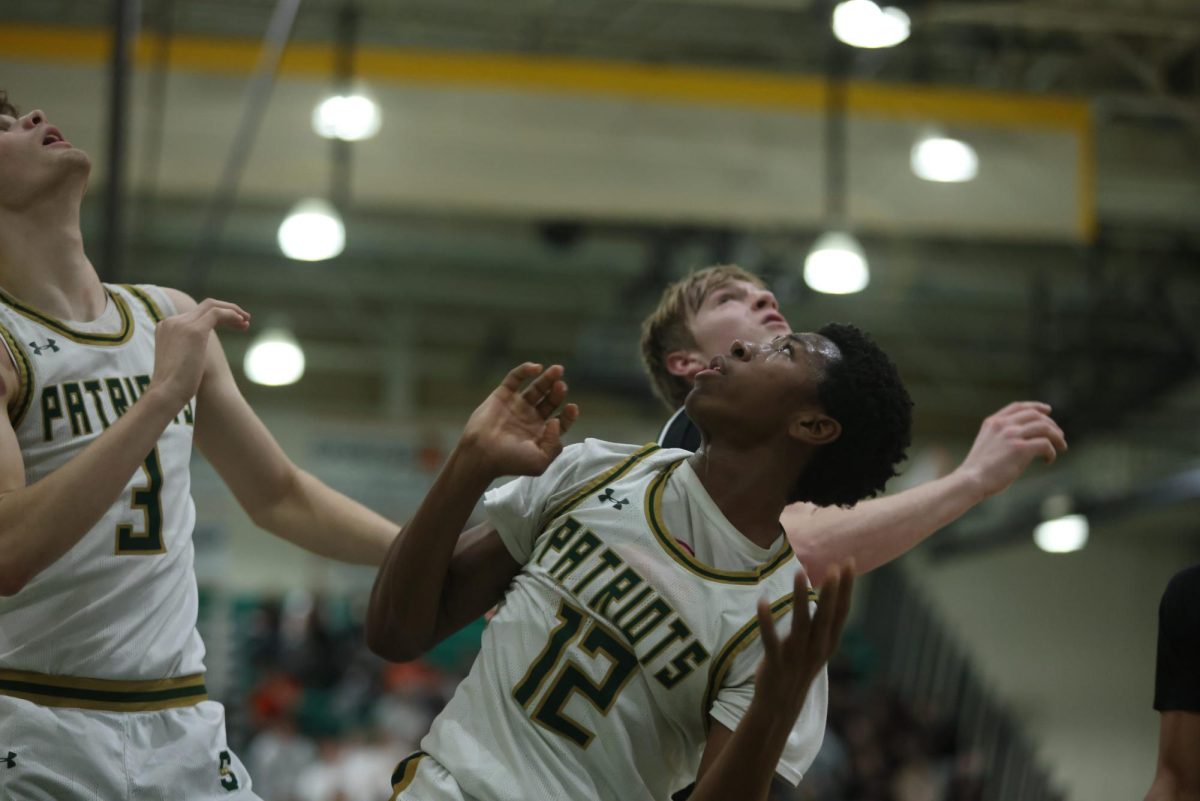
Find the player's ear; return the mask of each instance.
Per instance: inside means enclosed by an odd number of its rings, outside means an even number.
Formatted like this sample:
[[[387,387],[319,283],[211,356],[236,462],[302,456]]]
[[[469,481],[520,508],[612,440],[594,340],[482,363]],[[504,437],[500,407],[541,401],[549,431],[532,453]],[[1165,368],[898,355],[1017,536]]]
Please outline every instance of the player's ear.
[[[705,360],[698,351],[690,350],[677,350],[667,354],[665,364],[667,371],[672,375],[684,377],[689,380],[708,366],[710,360]]]
[[[790,422],[788,430],[790,436],[797,440],[813,446],[820,446],[827,445],[837,440],[841,433],[841,427],[839,422],[820,411],[805,410],[797,412]]]

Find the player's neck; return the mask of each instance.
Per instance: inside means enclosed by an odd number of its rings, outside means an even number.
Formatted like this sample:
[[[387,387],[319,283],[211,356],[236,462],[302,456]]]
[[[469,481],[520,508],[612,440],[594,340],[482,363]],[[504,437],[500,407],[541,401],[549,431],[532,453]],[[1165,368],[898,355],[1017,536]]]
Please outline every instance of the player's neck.
[[[777,540],[780,533],[779,517],[793,488],[797,467],[795,453],[784,453],[772,444],[754,448],[737,448],[719,443],[706,443],[704,447],[690,459],[690,464],[708,493],[728,520],[748,539],[761,547],[768,547]]]
[[[0,287],[23,302],[56,318],[77,321],[93,320],[103,312],[106,300],[100,280],[84,249],[79,223],[79,204],[57,198],[54,203],[49,201],[26,207],[17,212],[0,207]]]

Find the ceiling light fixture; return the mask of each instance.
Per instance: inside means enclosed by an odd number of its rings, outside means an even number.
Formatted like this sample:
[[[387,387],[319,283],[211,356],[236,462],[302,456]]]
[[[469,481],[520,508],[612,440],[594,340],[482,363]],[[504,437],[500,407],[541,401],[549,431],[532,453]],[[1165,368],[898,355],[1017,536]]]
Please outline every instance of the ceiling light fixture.
[[[1089,533],[1089,525],[1087,517],[1081,514],[1073,514],[1042,522],[1035,528],[1034,539],[1039,548],[1049,553],[1066,553],[1080,550],[1087,544]]]
[[[938,135],[924,135],[916,142],[911,151],[910,164],[914,173],[921,179],[934,182],[956,183],[969,181],[975,178],[978,172],[979,160],[976,152],[972,146],[965,141]]]
[[[247,378],[255,383],[268,386],[281,386],[295,383],[303,376],[305,369],[305,358],[304,353],[294,335],[286,328],[274,327],[265,330],[255,339],[245,355],[243,366]]]
[[[910,17],[902,10],[895,7],[882,7],[871,0],[845,0],[834,8],[832,23],[834,33],[841,42],[855,47],[873,49],[893,47],[905,41],[910,35]]]
[[[826,95],[824,142],[825,194],[825,230],[813,243],[805,259],[803,277],[806,284],[815,291],[828,294],[851,294],[865,289],[869,282],[869,270],[863,247],[852,234],[847,211],[847,87],[848,51],[835,45],[835,58],[830,62]]]
[[[869,270],[863,250],[856,238],[844,231],[827,231],[817,238],[806,258],[804,268],[804,280],[809,287],[819,292],[829,294],[851,294],[864,290],[869,283]]]
[[[381,114],[378,104],[365,94],[334,95],[327,98],[315,107],[312,118],[313,128],[318,135],[328,139],[339,139],[345,141],[361,141],[375,136],[381,128]]]
[[[280,225],[277,236],[279,247],[288,258],[304,261],[322,261],[338,256],[343,252],[345,245],[345,229],[340,214],[330,203],[319,199],[307,199],[298,203]]]
[[[1041,509],[1043,520],[1034,530],[1033,538],[1038,547],[1049,553],[1067,553],[1080,550],[1086,545],[1089,537],[1089,522],[1085,515],[1073,512],[1073,503],[1071,497],[1065,494],[1056,494],[1048,497],[1043,501]]]

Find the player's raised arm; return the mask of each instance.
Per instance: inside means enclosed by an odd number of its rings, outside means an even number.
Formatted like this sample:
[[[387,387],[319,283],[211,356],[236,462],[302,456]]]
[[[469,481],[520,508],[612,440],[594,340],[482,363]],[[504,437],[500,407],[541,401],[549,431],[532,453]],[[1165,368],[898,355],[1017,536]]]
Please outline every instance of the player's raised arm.
[[[19,447],[10,425],[0,430],[0,544],[0,595],[12,595],[74,546],[103,515],[156,444],[163,431],[195,394],[202,376],[204,350],[213,330],[218,327],[246,329],[250,316],[235,304],[208,299],[192,310],[160,323],[156,336],[155,364],[151,384],[129,411],[68,462],[32,485],[25,486]]]
[[[890,496],[863,501],[848,509],[835,506],[819,507],[808,504],[794,504],[786,508],[781,518],[790,543],[814,584],[822,584],[826,566],[854,557],[859,575],[899,557],[989,497],[1008,488],[1036,458],[1051,464],[1067,447],[1066,436],[1050,415],[1051,407],[1038,401],[1013,402],[984,420],[969,453],[959,467],[946,476]]]
[[[567,394],[561,365],[542,369],[541,365],[527,363],[513,369],[470,417],[459,441],[413,518],[392,544],[374,584],[368,611],[366,632],[368,645],[378,654],[392,660],[413,659],[451,633],[480,615],[497,602],[520,567],[504,546],[492,525],[485,524],[459,536],[483,492],[497,478],[509,475],[541,475],[562,450],[561,436],[579,415],[576,405],[568,404],[556,415]]]
[[[214,333],[208,340],[203,360],[204,368],[196,399],[195,443],[233,493],[240,506],[257,526],[315,554],[341,561],[369,565],[379,565],[400,526],[332,488],[299,467],[285,453],[240,392],[218,338]],[[191,297],[181,291],[163,287],[164,292],[179,314],[186,314],[197,305]]]
[[[799,603],[794,607],[791,633],[781,639],[776,631],[769,607],[765,601],[759,601],[758,616],[765,653],[756,677],[754,697],[746,714],[732,734],[716,732],[710,736],[701,766],[701,774],[689,801],[725,801],[736,798],[752,801],[766,801],[772,776],[813,681],[835,650],[848,614],[853,584],[853,567],[835,566],[829,570],[821,592],[816,614],[809,618],[807,604]],[[807,590],[804,573],[796,572],[794,598],[805,598]]]

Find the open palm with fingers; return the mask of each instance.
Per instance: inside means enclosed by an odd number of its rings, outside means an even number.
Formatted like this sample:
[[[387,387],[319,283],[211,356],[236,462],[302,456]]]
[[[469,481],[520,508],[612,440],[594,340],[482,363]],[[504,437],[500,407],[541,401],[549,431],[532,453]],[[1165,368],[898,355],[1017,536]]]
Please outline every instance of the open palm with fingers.
[[[848,614],[853,585],[853,563],[833,568],[827,573],[815,614],[810,617],[807,602],[797,600],[793,609],[791,630],[786,637],[781,638],[775,628],[769,606],[765,600],[759,603],[758,616],[765,653],[756,678],[756,701],[759,696],[791,724],[801,712],[811,683],[835,651]],[[793,599],[805,599],[807,595],[807,585],[803,572],[797,571]]]
[[[985,419],[968,455],[958,469],[973,477],[983,496],[988,497],[1005,489],[1014,482],[1036,457],[1048,464],[1054,462],[1059,454],[1067,450],[1067,442],[1062,430],[1050,415],[1051,407],[1045,403],[1033,401],[1013,402]]]
[[[464,430],[463,440],[484,462],[494,475],[541,475],[562,450],[561,436],[579,416],[576,404],[563,404],[567,394],[567,385],[562,381],[563,369],[559,364],[543,369],[540,364],[526,363],[511,370],[502,382],[473,413]]]
[[[197,394],[206,364],[205,354],[214,331],[218,328],[245,331],[249,324],[250,314],[237,305],[229,302],[208,298],[189,311],[167,318],[158,323],[155,332],[155,361],[151,386],[165,393],[179,409]]]

